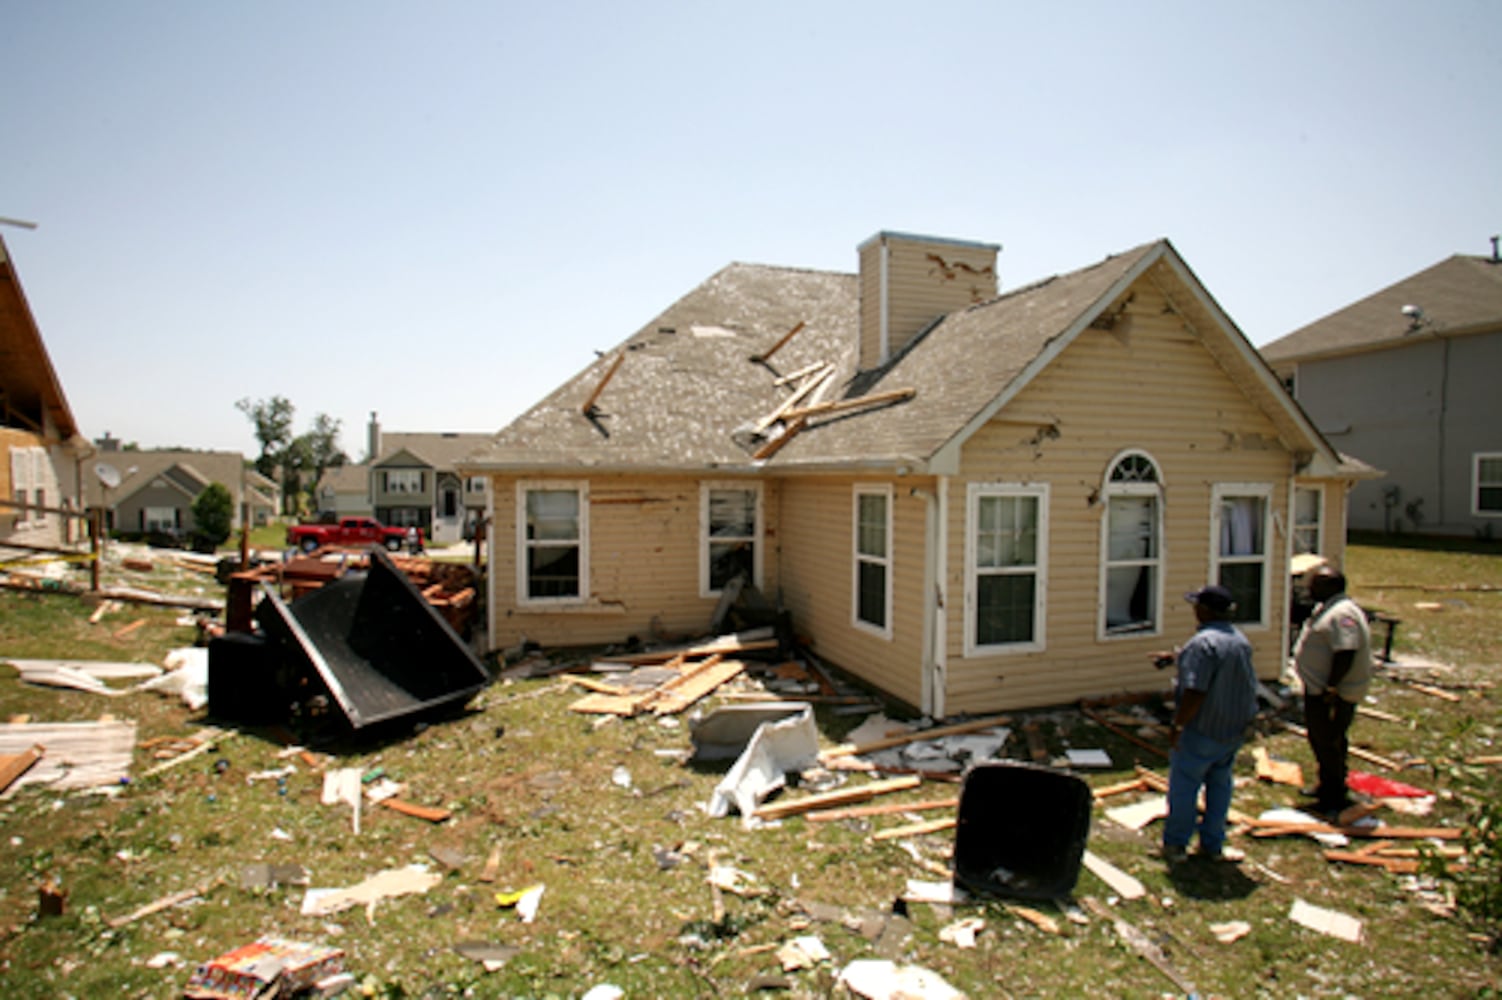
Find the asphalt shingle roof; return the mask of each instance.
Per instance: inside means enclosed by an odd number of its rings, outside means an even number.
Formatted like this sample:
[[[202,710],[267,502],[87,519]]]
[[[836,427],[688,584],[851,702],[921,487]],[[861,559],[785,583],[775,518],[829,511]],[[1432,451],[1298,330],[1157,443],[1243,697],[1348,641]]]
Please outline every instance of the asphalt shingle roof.
[[[507,426],[466,464],[481,468],[694,470],[753,467],[755,444],[747,430],[788,398],[789,388],[776,386],[776,378],[821,362],[835,365],[835,376],[807,402],[911,388],[917,393],[908,401],[814,418],[765,465],[814,467],[923,460],[933,455],[1088,311],[1108,305],[1101,298],[1148,255],[1167,244],[1146,244],[1087,268],[1019,289],[946,316],[880,370],[857,372],[857,280],[856,275],[737,263],[724,268]],[[600,391],[592,419],[580,410],[608,374],[617,356],[625,358]],[[754,362],[799,322],[806,325],[765,363]]]
[[[1413,336],[1476,332],[1488,328],[1502,328],[1502,265],[1486,257],[1455,255],[1263,346],[1260,353],[1271,364],[1285,364],[1319,357],[1393,346]],[[1408,305],[1420,307],[1424,318],[1418,326],[1401,310]]]

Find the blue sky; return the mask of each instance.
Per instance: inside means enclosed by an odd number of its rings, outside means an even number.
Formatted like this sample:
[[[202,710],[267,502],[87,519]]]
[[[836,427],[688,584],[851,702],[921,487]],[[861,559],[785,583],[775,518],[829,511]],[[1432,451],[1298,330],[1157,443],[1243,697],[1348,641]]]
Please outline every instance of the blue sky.
[[[136,2],[0,0],[0,216],[37,222],[37,230],[1,229],[82,432],[141,444],[258,451],[250,425],[233,402],[282,395],[294,402],[299,433],[321,412],[342,421],[344,449],[360,459],[370,410],[389,431],[493,431],[732,260],[852,271],[857,244],[882,228],[1000,243],[1003,288],[1070,270],[1152,239],[1168,237],[1253,343],[1265,343],[1453,253],[1485,254],[1502,226],[1502,121],[1494,97],[1502,72],[1502,4],[1486,0],[1435,3],[854,3],[468,2]]]

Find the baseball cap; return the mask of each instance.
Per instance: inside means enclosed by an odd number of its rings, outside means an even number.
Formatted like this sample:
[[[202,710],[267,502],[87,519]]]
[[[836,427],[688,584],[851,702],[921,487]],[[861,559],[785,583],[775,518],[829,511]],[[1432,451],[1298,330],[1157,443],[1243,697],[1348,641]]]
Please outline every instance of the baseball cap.
[[[1192,604],[1200,604],[1216,612],[1224,612],[1233,608],[1236,602],[1230,590],[1222,585],[1210,584],[1198,590],[1185,593],[1185,600]]]

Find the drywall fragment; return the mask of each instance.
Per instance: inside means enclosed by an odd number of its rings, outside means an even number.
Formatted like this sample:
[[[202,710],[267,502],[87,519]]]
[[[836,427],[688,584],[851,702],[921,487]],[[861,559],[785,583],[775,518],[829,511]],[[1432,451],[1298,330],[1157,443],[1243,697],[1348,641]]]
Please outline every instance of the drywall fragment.
[[[950,985],[935,972],[915,965],[897,965],[893,960],[861,959],[850,963],[841,970],[836,982],[858,996],[872,1000],[964,1000],[965,995]]]
[[[1289,914],[1289,919],[1309,929],[1353,943],[1360,943],[1363,935],[1363,925],[1359,919],[1296,899],[1293,904]]]
[[[976,935],[985,928],[985,922],[982,918],[974,917],[968,917],[957,921],[942,928],[939,933],[940,940],[954,945],[962,949],[976,948]]]
[[[425,865],[413,864],[405,867],[383,871],[353,886],[340,889],[311,889],[305,897],[301,911],[304,915],[327,916],[360,905],[366,906],[368,916],[372,921],[376,904],[381,900],[409,894],[423,894],[443,880],[441,874],[429,872]]]
[[[1208,927],[1219,942],[1226,944],[1233,943],[1251,932],[1251,924],[1240,920],[1221,923],[1212,924]]]

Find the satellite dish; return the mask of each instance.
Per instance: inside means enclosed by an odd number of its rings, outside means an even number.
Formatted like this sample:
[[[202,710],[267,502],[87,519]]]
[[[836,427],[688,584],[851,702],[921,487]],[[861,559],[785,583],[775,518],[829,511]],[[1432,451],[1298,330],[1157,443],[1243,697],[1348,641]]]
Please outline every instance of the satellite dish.
[[[120,472],[114,467],[101,461],[94,466],[95,475],[106,488],[112,489],[118,487],[122,480]]]

